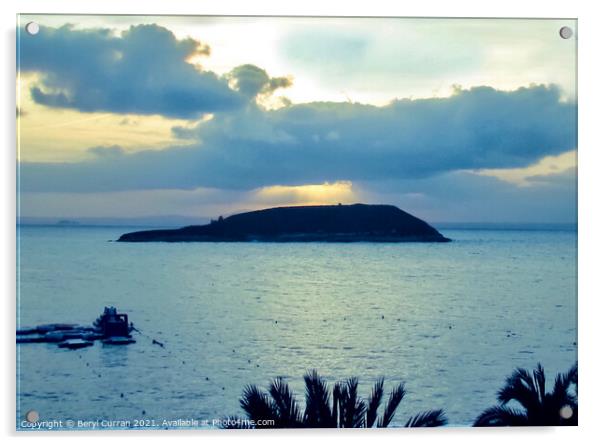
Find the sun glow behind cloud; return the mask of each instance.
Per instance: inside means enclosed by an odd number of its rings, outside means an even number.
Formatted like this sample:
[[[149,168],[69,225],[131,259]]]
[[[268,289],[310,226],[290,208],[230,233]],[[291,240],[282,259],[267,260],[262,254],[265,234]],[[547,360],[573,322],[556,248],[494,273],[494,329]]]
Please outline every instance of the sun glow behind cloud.
[[[209,188],[199,188],[192,190],[140,190],[104,193],[55,193],[41,192],[21,194],[21,204],[24,214],[30,217],[45,218],[51,217],[72,218],[85,217],[89,218],[124,215],[131,217],[139,217],[176,215],[199,218],[201,220],[251,210],[257,210],[267,207],[285,206],[350,204],[361,200],[362,194],[347,180],[333,183],[315,184],[292,186],[273,186],[260,188],[249,191],[227,191]]]
[[[473,172],[484,176],[491,176],[510,183],[523,187],[528,187],[538,183],[537,179],[543,176],[554,175],[564,172],[577,166],[577,150],[572,150],[556,156],[548,156],[544,157],[535,163],[523,168],[495,169],[484,169]]]
[[[321,205],[342,203],[347,204],[357,201],[359,198],[359,194],[353,187],[352,181],[337,181],[339,182],[293,186],[286,186],[278,185],[260,188],[255,194],[256,198],[261,204],[272,205]]]

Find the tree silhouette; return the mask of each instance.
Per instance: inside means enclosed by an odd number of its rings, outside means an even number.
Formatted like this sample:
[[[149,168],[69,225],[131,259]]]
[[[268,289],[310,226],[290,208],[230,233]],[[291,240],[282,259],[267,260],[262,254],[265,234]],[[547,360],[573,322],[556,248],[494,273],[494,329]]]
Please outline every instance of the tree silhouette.
[[[240,402],[242,408],[253,425],[242,422],[227,422],[226,428],[254,427],[259,428],[370,428],[374,426],[384,428],[389,426],[399,405],[406,394],[404,383],[400,384],[391,391],[383,412],[379,417],[378,412],[384,393],[384,379],[380,378],[375,384],[367,401],[358,395],[358,378],[350,378],[345,381],[335,383],[331,392],[326,382],[314,369],[304,376],[305,390],[305,410],[300,408],[293,393],[287,383],[281,378],[277,378],[272,381],[266,393],[253,384],[245,387]],[[448,423],[443,410],[433,410],[420,413],[412,417],[406,422],[405,427],[437,427]],[[265,426],[266,419],[270,424]],[[234,417],[229,420],[239,420]]]
[[[566,373],[557,374],[552,392],[546,393],[545,389],[545,374],[542,366],[539,363],[534,371],[530,372],[522,368],[517,368],[498,392],[497,400],[501,403],[484,411],[474,422],[474,426],[548,426],[577,425],[578,419],[577,381],[577,363]],[[513,402],[517,404],[517,409],[508,405]]]

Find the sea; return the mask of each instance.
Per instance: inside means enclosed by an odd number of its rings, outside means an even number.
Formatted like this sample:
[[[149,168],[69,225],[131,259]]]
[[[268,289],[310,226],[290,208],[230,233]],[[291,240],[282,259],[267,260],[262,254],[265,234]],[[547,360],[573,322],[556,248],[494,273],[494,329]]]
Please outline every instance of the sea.
[[[274,377],[283,377],[294,390],[302,407],[304,398],[303,375],[314,368],[330,383],[357,376],[361,395],[368,397],[375,380],[385,377],[385,393],[403,381],[407,392],[391,426],[402,426],[408,418],[423,410],[444,409],[451,426],[469,426],[484,409],[496,404],[496,393],[516,367],[534,368],[540,362],[545,368],[550,389],[556,373],[568,370],[577,360],[577,233],[575,229],[491,228],[471,227],[440,229],[453,243],[114,243],[121,234],[137,229],[130,227],[55,226],[18,226],[17,328],[57,322],[91,324],[107,305],[127,314],[139,332],[133,332],[136,343],[125,346],[104,345],[98,341],[91,347],[74,351],[43,343],[17,345],[17,428],[69,428],[216,428],[228,416],[244,417],[239,400],[247,384],[266,388]],[[25,425],[26,414],[34,411],[40,421]]]

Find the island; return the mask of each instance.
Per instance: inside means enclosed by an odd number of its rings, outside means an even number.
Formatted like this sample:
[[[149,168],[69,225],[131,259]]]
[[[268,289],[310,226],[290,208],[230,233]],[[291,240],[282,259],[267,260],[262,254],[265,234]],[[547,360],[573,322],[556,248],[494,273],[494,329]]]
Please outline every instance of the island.
[[[254,241],[271,242],[451,242],[426,222],[392,205],[372,205],[364,204],[342,205],[334,205],[277,207],[242,213],[212,221],[210,224],[189,226],[176,229],[146,230],[123,234],[117,241],[121,242],[249,242]]]

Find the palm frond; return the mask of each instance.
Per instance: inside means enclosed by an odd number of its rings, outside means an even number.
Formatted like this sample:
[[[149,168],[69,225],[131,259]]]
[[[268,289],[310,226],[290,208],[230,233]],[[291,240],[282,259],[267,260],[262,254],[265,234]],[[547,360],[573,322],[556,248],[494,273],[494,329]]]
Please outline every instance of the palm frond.
[[[569,394],[569,389],[571,385],[575,385],[575,391],[577,386],[577,365],[575,364],[570,368],[568,372],[563,374],[561,373],[557,375],[552,395],[555,400],[562,402],[562,399],[569,398],[568,403],[573,401],[570,392]]]
[[[506,406],[494,406],[484,411],[475,421],[473,425],[475,427],[509,426],[528,426],[529,424],[528,419],[525,413],[513,409]]]
[[[342,392],[342,384],[339,382],[335,382],[333,389],[332,412],[332,417],[335,424],[338,427],[343,423],[342,414],[339,408],[342,403],[343,403],[342,398],[343,397]]]
[[[278,422],[279,426],[290,428],[298,427],[301,423],[301,417],[300,410],[294,396],[287,383],[281,378],[276,378],[271,384],[269,388],[269,393],[273,400],[273,404],[277,411]]]
[[[384,384],[384,378],[380,377],[376,382],[373,389],[369,399],[366,414],[366,427],[371,428],[374,424],[377,418],[377,412],[382,400]]]
[[[414,427],[436,427],[443,426],[447,424],[447,419],[445,415],[443,410],[431,410],[429,411],[422,412],[412,417],[406,422],[405,427],[413,428]]]
[[[541,402],[544,400],[546,392],[545,389],[545,380],[546,382],[545,373],[543,367],[539,362],[536,368],[533,373],[534,387],[535,385],[537,397],[539,402]]]
[[[537,410],[541,403],[538,391],[534,377],[530,372],[522,368],[517,368],[510,377],[506,380],[506,384],[499,390],[497,399],[503,406],[513,400],[519,403],[527,410]]]
[[[571,368],[567,374],[569,377],[572,383],[576,385],[578,384],[578,366],[576,362]]]
[[[328,387],[324,379],[319,376],[316,370],[312,370],[304,376],[306,391],[306,406],[304,416],[304,423],[309,427],[321,428],[336,427],[330,407],[330,400]]]
[[[343,423],[342,427],[349,428],[359,428],[363,427],[366,407],[365,406],[365,402],[358,397],[358,381],[355,377],[348,379],[344,386],[346,388],[343,392],[345,399],[341,410],[344,410]]]
[[[406,393],[404,383],[402,383],[392,390],[389,396],[389,398],[384,411],[382,415],[377,424],[377,427],[381,428],[385,428],[389,425],[393,418],[395,414],[395,412]]]
[[[378,411],[383,399],[384,378],[379,378],[375,383],[368,400],[361,397],[358,392],[359,384],[358,379],[354,377],[342,382],[335,383],[332,390],[332,406],[330,399],[331,395],[327,383],[314,369],[304,375],[305,389],[305,409],[302,414],[293,392],[284,379],[276,378],[270,383],[267,393],[254,385],[245,386],[240,404],[248,419],[240,419],[236,417],[226,418],[220,428],[231,429],[256,428],[363,428],[375,426],[381,428],[388,427],[394,418],[395,413],[406,393],[404,383],[399,384],[390,393],[382,415],[378,418]],[[446,425],[447,419],[443,410],[433,410],[420,413],[408,420],[405,427],[432,427]],[[271,420],[267,426],[265,420]]]
[[[577,423],[578,402],[577,397],[577,364],[571,367],[567,373],[556,375],[554,387],[551,393],[546,392],[545,382],[546,378],[543,366],[539,363],[532,373],[520,368],[515,370],[498,393],[498,399],[501,405],[489,409],[482,413],[475,422],[475,426],[527,425],[532,426],[547,426],[570,425]],[[507,405],[510,401],[516,401],[522,406],[523,411],[510,409]],[[563,419],[561,410],[566,407],[570,408],[574,414]],[[575,386],[574,393],[570,391],[573,384]]]
[[[270,401],[269,397],[255,385],[249,385],[244,388],[243,395],[240,400],[240,405],[247,415],[249,419],[254,421],[265,420],[272,420],[276,421],[277,415],[273,405]]]
[[[365,401],[360,399],[356,404],[353,424],[353,428],[365,428],[365,418],[366,406]]]

